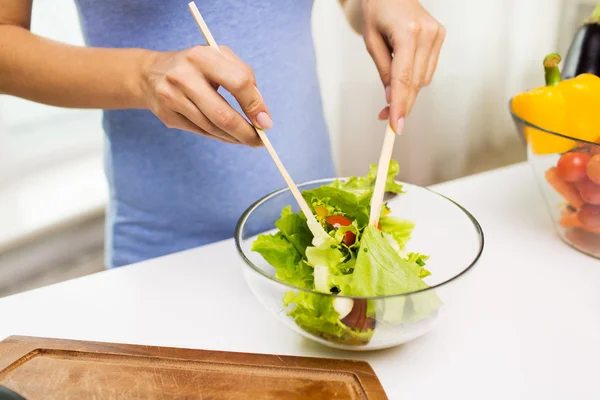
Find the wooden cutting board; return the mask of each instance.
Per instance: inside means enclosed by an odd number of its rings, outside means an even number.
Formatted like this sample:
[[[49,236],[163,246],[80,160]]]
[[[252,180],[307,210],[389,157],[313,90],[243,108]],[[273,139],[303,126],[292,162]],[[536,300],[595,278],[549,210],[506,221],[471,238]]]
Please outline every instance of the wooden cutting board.
[[[109,400],[118,399],[194,399],[198,400],[283,399],[354,399],[380,400],[388,398],[369,363],[359,361],[268,355],[105,343],[13,336],[0,343],[0,384],[29,400],[50,399],[70,400],[95,399]]]

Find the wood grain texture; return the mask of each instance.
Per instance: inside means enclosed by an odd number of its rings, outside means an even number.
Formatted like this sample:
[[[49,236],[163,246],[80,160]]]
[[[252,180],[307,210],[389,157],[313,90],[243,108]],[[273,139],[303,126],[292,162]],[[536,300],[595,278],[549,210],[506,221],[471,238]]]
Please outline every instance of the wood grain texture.
[[[197,399],[201,400],[258,399],[357,399],[382,400],[388,398],[369,363],[359,361],[268,355],[105,343],[14,336],[0,343],[0,384],[20,394],[29,400],[48,399],[68,400],[73,399]]]

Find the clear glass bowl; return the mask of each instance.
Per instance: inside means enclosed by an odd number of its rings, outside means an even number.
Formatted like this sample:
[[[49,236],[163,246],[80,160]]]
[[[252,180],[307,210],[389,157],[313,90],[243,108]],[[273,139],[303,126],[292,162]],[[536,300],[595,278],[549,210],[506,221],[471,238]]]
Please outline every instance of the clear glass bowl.
[[[412,340],[428,332],[460,293],[464,281],[460,278],[476,264],[483,250],[484,239],[481,227],[475,218],[466,210],[454,202],[428,189],[403,183],[406,193],[393,198],[388,203],[393,215],[415,222],[415,228],[405,250],[419,252],[430,256],[426,267],[432,274],[424,279],[431,288],[420,291],[392,296],[352,298],[299,289],[275,278],[275,270],[257,253],[251,251],[252,244],[259,233],[275,232],[274,225],[284,207],[290,205],[294,212],[298,212],[298,207],[289,189],[282,189],[271,194],[258,201],[245,212],[238,222],[235,238],[237,248],[246,265],[243,271],[250,288],[262,305],[291,330],[309,339],[330,347],[348,350],[372,350],[393,347]],[[352,333],[338,334],[339,326],[331,326],[318,331],[306,327],[299,318],[298,323],[289,314],[297,305],[284,306],[283,297],[290,293],[300,294],[332,312],[333,302],[349,304],[353,311],[344,319],[346,324],[356,328]],[[311,189],[334,181],[329,179],[299,184],[300,190]]]
[[[567,135],[549,131],[524,120],[514,113],[509,103],[509,109],[518,132],[521,138],[527,147],[527,159],[533,170],[536,181],[545,200],[546,205],[556,230],[561,239],[573,248],[593,257],[600,258],[600,186],[589,179],[586,168],[581,169],[579,175],[573,166],[576,158],[588,163],[594,156],[600,154],[600,144],[576,139]],[[573,182],[565,181],[565,177],[571,180],[576,179],[578,174],[580,178]],[[600,163],[600,155],[593,160]]]

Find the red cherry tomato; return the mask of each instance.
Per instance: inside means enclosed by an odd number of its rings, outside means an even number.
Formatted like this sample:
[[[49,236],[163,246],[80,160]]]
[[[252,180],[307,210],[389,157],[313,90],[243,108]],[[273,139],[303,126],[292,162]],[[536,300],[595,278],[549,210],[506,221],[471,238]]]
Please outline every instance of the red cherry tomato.
[[[594,205],[600,205],[600,185],[596,184],[590,180],[586,179],[577,185],[582,199],[586,203]]]
[[[346,231],[344,235],[344,237],[342,241],[346,246],[350,246],[355,243],[356,237],[355,233],[354,233],[351,231]]]
[[[600,185],[600,154],[593,156],[588,162],[586,170],[587,170],[587,175],[590,180],[595,183],[599,185]]]
[[[558,162],[557,167],[558,173],[561,179],[567,182],[577,182],[583,179],[587,176],[586,168],[587,164],[590,159],[590,155],[588,153],[576,152],[570,152],[561,156]]]
[[[582,206],[578,213],[578,217],[580,221],[585,227],[590,228],[600,228],[600,206],[591,205],[585,204],[587,205]]]
[[[346,217],[339,215],[332,215],[334,216],[329,216],[325,218],[326,222],[336,228],[340,226],[349,226],[352,224],[351,220]]]

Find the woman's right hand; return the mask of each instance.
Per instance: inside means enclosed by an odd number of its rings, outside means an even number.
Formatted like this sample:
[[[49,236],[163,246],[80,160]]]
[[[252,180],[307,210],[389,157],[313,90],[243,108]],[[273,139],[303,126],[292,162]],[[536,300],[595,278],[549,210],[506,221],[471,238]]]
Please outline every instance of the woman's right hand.
[[[181,129],[217,139],[224,142],[259,147],[261,142],[253,126],[224,99],[217,91],[220,85],[236,98],[244,113],[255,126],[266,130],[271,128],[273,124],[268,110],[257,88],[254,74],[251,68],[243,62],[227,47],[220,46],[221,54],[216,49],[206,46],[199,46],[179,51],[160,53],[152,53],[144,69],[144,90],[147,106],[167,127]]]

